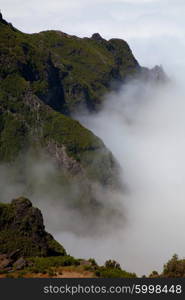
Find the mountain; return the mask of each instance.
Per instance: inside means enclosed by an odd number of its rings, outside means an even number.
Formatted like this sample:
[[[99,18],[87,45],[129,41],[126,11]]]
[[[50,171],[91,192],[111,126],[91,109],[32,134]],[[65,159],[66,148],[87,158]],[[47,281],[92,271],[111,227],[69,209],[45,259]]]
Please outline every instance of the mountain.
[[[80,106],[84,106],[91,111],[96,110],[102,101],[102,96],[130,76],[139,72],[146,73],[148,78],[150,73],[163,78],[160,68],[152,72],[139,66],[127,43],[120,39],[112,39],[107,41],[98,34],[94,34],[91,38],[80,38],[57,31],[47,31],[34,34],[24,34],[3,19],[0,13],[0,112],[1,120],[0,124],[1,140],[0,156],[1,160],[9,160],[15,157],[18,153],[28,142],[30,135],[32,139],[39,136],[45,145],[52,140],[55,145],[64,146],[70,156],[83,162],[83,155],[86,151],[93,155],[96,150],[106,149],[101,141],[77,122],[68,118],[64,114],[69,116]],[[110,156],[106,159],[110,162]]]
[[[151,70],[141,67],[133,55],[129,46],[124,40],[118,39],[105,40],[97,33],[93,34],[91,38],[80,38],[58,31],[47,31],[34,34],[26,34],[18,30],[14,26],[3,19],[0,13],[0,163],[7,163],[9,168],[18,159],[22,156],[22,164],[18,164],[16,177],[21,177],[20,181],[26,184],[25,194],[32,197],[31,186],[28,182],[28,176],[29,170],[25,166],[24,158],[28,153],[37,158],[42,151],[47,152],[49,162],[50,158],[61,172],[55,181],[59,180],[60,185],[65,184],[71,191],[73,182],[78,188],[78,195],[71,205],[80,211],[84,210],[90,216],[95,207],[95,216],[101,212],[106,205],[106,200],[99,200],[96,191],[97,184],[101,189],[117,190],[121,188],[119,177],[119,165],[109,150],[99,138],[73,118],[73,114],[79,109],[84,108],[92,112],[99,110],[104,100],[104,95],[114,89],[118,89],[120,85],[139,74],[146,80],[160,81],[164,79],[164,74],[160,66]],[[109,218],[114,213],[115,207],[111,207],[108,214]],[[48,181],[47,185],[53,187]]]
[[[119,205],[114,205],[113,192],[123,189],[119,179],[119,165],[113,155],[99,138],[72,117],[77,112],[84,109],[91,113],[95,113],[99,110],[106,99],[105,95],[111,91],[117,90],[128,81],[138,77],[146,81],[151,81],[155,83],[162,83],[167,79],[161,67],[156,66],[151,70],[139,65],[129,46],[124,40],[116,39],[105,40],[97,33],[93,34],[91,38],[81,38],[69,35],[60,31],[48,31],[32,34],[23,33],[5,20],[0,12],[0,165],[12,171],[11,176],[18,179],[19,186],[24,186],[24,195],[33,196],[35,181],[40,191],[44,190],[45,194],[52,189],[57,189],[56,183],[64,188],[55,194],[60,201],[66,197],[69,207],[78,212],[84,221],[80,229],[81,234],[85,232],[92,233],[96,225],[101,232],[101,218],[107,218],[106,227],[111,226],[111,218],[125,219],[119,210]],[[93,260],[87,261],[75,259],[67,255],[65,250],[45,229],[42,215],[39,209],[33,207],[27,198],[21,197],[7,204],[0,203],[0,264],[12,269],[23,266],[28,267],[27,271],[36,273],[53,272],[53,267],[75,266],[84,267],[92,272],[91,276],[110,277],[135,277],[136,275],[123,271],[115,261],[108,261],[105,266],[99,267]],[[40,173],[40,158],[44,155],[46,161],[51,162],[57,171],[52,179],[53,173],[46,181],[44,185],[41,178],[44,171]],[[38,175],[35,179],[28,174],[32,172],[33,160],[38,166]],[[51,197],[48,207],[64,210],[57,202]],[[72,232],[78,231],[78,225],[74,217]],[[40,197],[39,201],[43,201],[43,206],[47,207],[45,197]],[[7,182],[3,180],[5,175],[1,171],[2,181],[9,187]],[[111,202],[106,191],[110,191]],[[0,201],[3,196],[1,192]],[[60,228],[60,219],[58,223]]]
[[[97,203],[95,197],[91,191],[91,181],[104,186],[113,186],[118,184],[118,165],[113,156],[100,139],[74,119],[70,115],[77,103],[89,103],[89,106],[95,106],[96,98],[106,90],[105,86],[108,82],[104,75],[109,73],[113,67],[112,57],[108,63],[109,52],[94,39],[81,39],[67,35],[61,32],[51,31],[34,34],[24,34],[3,19],[0,14],[0,162],[12,162],[32,149],[35,155],[42,149],[46,151],[67,179],[69,183],[76,177],[84,194],[80,197],[85,199],[86,203]],[[23,178],[25,180],[24,170],[20,170]]]

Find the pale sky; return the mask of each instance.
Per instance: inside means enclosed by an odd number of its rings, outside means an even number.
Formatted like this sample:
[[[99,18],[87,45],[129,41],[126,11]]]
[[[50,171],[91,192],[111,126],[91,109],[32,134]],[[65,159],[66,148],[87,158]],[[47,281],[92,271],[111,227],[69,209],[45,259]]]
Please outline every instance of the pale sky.
[[[185,46],[185,0],[34,0],[30,1],[20,0],[0,0],[0,5],[4,18],[10,22],[16,27],[21,30],[28,33],[38,32],[43,30],[54,29],[79,36],[91,36],[94,32],[98,32],[107,39],[115,37],[125,39],[131,47],[136,57],[142,65],[152,66],[155,64],[163,64],[170,72],[169,60],[172,66],[174,62],[180,66],[182,65],[183,57]],[[176,54],[173,60],[172,54]]]

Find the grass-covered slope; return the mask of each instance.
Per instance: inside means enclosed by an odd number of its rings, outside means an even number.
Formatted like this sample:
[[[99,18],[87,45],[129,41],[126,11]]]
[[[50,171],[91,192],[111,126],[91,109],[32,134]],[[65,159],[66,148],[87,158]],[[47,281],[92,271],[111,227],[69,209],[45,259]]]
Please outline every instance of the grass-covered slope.
[[[125,79],[128,75],[132,74],[138,70],[139,66],[126,42],[119,39],[113,39],[106,41],[97,34],[95,34],[90,38],[79,38],[75,36],[71,36],[59,31],[48,31],[35,34],[25,34],[17,30],[10,24],[3,20],[1,14],[0,19],[0,76],[3,90],[11,85],[11,92],[18,97],[25,88],[28,88],[43,101],[58,111],[67,113],[73,111],[78,104],[84,104],[90,109],[94,109],[101,100],[101,96],[110,89],[113,82]]]
[[[63,172],[78,178],[79,188],[83,195],[81,197],[82,203],[97,203],[91,183],[99,184],[110,187],[119,185],[118,174],[118,167],[112,155],[99,138],[71,117],[78,107],[85,107],[91,111],[97,109],[102,102],[103,95],[132,75],[144,72],[147,77],[147,70],[143,70],[136,61],[127,43],[119,39],[104,40],[99,34],[95,34],[90,38],[80,38],[57,31],[48,31],[35,34],[24,34],[5,21],[0,13],[0,162],[14,162],[18,156],[27,152],[30,148],[36,150],[45,149]],[[70,182],[72,177],[68,176],[68,182]]]
[[[112,79],[110,73],[115,64],[114,59],[114,54],[107,49],[107,42],[95,38],[89,39],[81,39],[54,31],[43,32],[38,34],[24,34],[5,21],[0,14],[0,161],[12,161],[23,151],[31,146],[46,147],[53,156],[57,157],[59,163],[68,160],[68,165],[73,165],[73,169],[78,169],[82,174],[82,169],[86,171],[86,176],[106,184],[113,179],[115,163],[111,154],[100,140],[78,122],[67,116],[78,103],[85,103],[94,108],[97,99],[105,92]],[[125,48],[125,55],[131,53],[126,43],[122,42]],[[133,58],[132,65],[137,64]],[[64,151],[66,155],[64,160]]]

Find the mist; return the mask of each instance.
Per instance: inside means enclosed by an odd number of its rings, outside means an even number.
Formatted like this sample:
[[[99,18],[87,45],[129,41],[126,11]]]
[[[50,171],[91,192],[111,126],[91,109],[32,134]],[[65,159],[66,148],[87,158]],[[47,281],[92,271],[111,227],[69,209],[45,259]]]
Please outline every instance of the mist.
[[[103,235],[108,235],[113,232],[115,227],[119,227],[126,223],[126,219],[124,205],[120,191],[109,187],[105,187],[100,183],[94,181],[81,174],[73,176],[63,167],[59,167],[55,159],[48,153],[47,149],[30,149],[21,153],[13,163],[1,163],[0,168],[0,202],[6,203],[18,197],[23,196],[30,199],[34,206],[40,208],[44,218],[44,223],[48,231],[54,235],[60,234],[61,243],[65,246],[64,241],[61,240],[64,232],[71,233],[78,237],[85,236],[100,237]]]
[[[92,191],[96,198],[103,208],[99,214],[89,208],[84,197],[86,182],[82,183],[78,178],[68,181],[62,172],[44,149],[37,156],[31,151],[23,154],[12,164],[1,164],[0,169],[0,201],[5,202],[22,195],[26,196],[42,211],[46,228],[66,248],[67,252],[76,257],[87,258],[94,257],[100,265],[108,259],[116,259],[126,271],[135,272],[139,275],[148,275],[154,270],[161,271],[164,263],[175,253],[184,258],[185,246],[183,231],[185,224],[184,212],[185,208],[185,135],[185,120],[184,115],[185,107],[184,86],[176,80],[170,80],[165,84],[156,84],[139,79],[135,79],[122,86],[119,92],[113,92],[105,96],[104,104],[100,112],[95,114],[89,114],[85,110],[74,117],[100,137],[113,154],[121,169],[120,173],[123,190],[119,191],[107,189],[91,181]],[[78,210],[75,200],[79,198],[83,200]],[[114,210],[112,221],[107,216],[107,212]]]
[[[185,207],[185,120],[184,116],[185,108],[185,94],[183,85],[174,80],[164,85],[148,83],[138,79],[123,86],[120,91],[109,94],[100,113],[91,115],[84,112],[76,116],[80,121],[102,139],[118,161],[122,170],[122,182],[127,188],[127,193],[122,193],[122,201],[125,205],[127,216],[127,224],[122,227],[114,228],[114,232],[107,236],[95,239],[78,238],[73,235],[64,235],[63,240],[73,254],[87,257],[92,256],[102,263],[109,258],[118,260],[124,269],[135,272],[140,275],[149,273],[153,270],[161,271],[164,264],[175,252],[184,258],[185,246],[183,230],[185,223],[184,213]]]
[[[12,164],[0,164],[0,201],[5,202],[22,195],[27,197],[42,211],[46,228],[66,248],[67,252],[76,257],[87,258],[94,257],[100,265],[108,259],[116,259],[126,271],[135,272],[139,275],[148,274],[154,270],[161,271],[164,263],[175,253],[184,258],[185,248],[183,230],[185,223],[184,213],[185,207],[185,120],[184,116],[185,108],[185,93],[183,84],[176,79],[170,80],[165,84],[146,82],[138,78],[123,85],[120,90],[106,95],[103,107],[99,113],[90,114],[84,110],[74,117],[101,138],[107,147],[113,154],[120,166],[121,170],[120,174],[123,190],[112,190],[91,182],[92,191],[99,203],[103,208],[99,214],[89,208],[83,193],[86,187],[86,182],[82,183],[78,178],[68,180],[44,149],[38,155],[31,151],[23,154]],[[82,201],[78,210],[76,201],[79,197]],[[109,220],[109,212],[114,210],[113,219]]]

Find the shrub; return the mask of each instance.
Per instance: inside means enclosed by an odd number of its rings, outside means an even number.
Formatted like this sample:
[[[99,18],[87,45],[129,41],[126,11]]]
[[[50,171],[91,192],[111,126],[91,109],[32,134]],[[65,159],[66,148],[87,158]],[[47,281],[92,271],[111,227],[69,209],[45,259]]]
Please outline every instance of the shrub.
[[[173,278],[178,277],[185,277],[185,259],[179,259],[177,254],[174,254],[170,260],[164,265],[163,271],[161,275],[163,277],[169,277]]]
[[[80,264],[79,260],[74,258],[70,256],[55,256],[51,257],[38,257],[28,258],[27,261],[32,263],[33,265],[29,268],[31,272],[34,272],[34,274],[36,269],[37,271],[38,272],[42,273],[45,272],[47,270],[49,270],[54,267],[68,266],[72,266],[72,265],[76,266]]]

